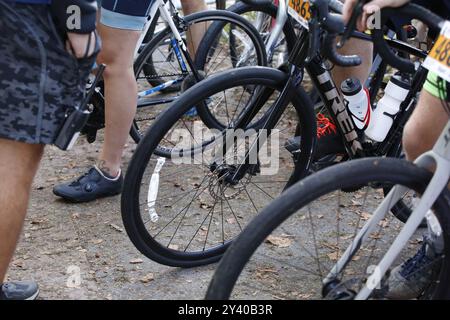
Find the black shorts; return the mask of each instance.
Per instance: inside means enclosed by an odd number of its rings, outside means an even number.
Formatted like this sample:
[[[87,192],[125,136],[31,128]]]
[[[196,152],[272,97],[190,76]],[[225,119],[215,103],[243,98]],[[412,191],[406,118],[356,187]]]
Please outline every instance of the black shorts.
[[[64,121],[65,115],[79,106],[85,91],[85,82],[96,57],[78,60],[67,52],[61,35],[57,31],[47,5],[37,5],[13,3],[4,0],[0,0],[0,23],[2,32],[0,39],[0,137],[32,144],[53,144]]]

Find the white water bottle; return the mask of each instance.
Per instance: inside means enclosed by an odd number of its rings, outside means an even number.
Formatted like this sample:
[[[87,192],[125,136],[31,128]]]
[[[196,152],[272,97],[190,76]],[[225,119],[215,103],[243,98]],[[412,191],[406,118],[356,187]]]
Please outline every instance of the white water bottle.
[[[368,91],[363,87],[358,79],[354,78],[350,78],[342,82],[341,86],[341,90],[347,103],[348,110],[351,115],[356,128],[359,130],[364,130],[368,127],[372,111],[370,103],[370,97]]]
[[[397,74],[392,76],[385,90],[385,93],[378,103],[376,108],[372,114],[372,119],[365,133],[367,137],[377,142],[381,142],[384,141],[392,126],[395,116],[399,112],[401,103],[404,101],[407,96],[410,89],[410,85],[408,81],[404,80],[400,75]]]

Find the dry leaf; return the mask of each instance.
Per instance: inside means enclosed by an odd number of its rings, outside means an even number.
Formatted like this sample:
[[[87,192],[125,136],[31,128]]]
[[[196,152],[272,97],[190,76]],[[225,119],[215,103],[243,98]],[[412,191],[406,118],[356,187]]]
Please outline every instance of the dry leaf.
[[[389,223],[386,219],[384,219],[379,222],[379,226],[383,228],[388,228],[386,227],[390,224]]]
[[[177,245],[171,244],[167,247],[170,249],[175,250],[179,250],[179,246]]]
[[[73,214],[72,215],[72,219],[79,219],[80,218],[80,214],[79,213],[75,213]]]
[[[266,242],[267,242],[275,246],[282,248],[289,247],[292,243],[292,239],[288,238],[290,237],[285,237],[269,236],[268,238],[267,236]]]
[[[154,280],[154,274],[152,273],[150,273],[146,275],[139,280],[143,283],[148,283]]]
[[[362,205],[359,201],[351,200],[352,201],[352,205],[355,206],[362,206]]]
[[[200,202],[200,208],[207,210],[207,209],[211,209],[212,207],[213,206],[202,202],[201,204]]]
[[[257,269],[255,272],[257,278],[260,279],[266,279],[273,276],[270,275],[276,274],[279,272],[275,269],[271,268],[265,268],[263,269]]]
[[[236,223],[236,219],[234,218],[230,218],[226,219],[226,222],[229,224],[235,224]]]
[[[139,258],[135,259],[130,260],[129,264],[130,263],[131,264],[139,264],[143,263],[143,260]]]
[[[125,231],[120,227],[114,224],[110,224],[111,227],[115,230],[122,233]]]
[[[369,213],[367,212],[363,212],[359,214],[361,215],[360,216],[362,220],[367,220],[371,218],[373,216]]]
[[[332,261],[337,261],[339,256],[338,252],[332,252],[334,253],[327,254],[328,258]]]

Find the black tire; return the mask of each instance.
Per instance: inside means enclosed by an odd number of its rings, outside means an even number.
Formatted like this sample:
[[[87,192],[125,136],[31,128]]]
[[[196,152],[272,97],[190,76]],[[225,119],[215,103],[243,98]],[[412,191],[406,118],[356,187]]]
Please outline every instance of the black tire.
[[[170,249],[162,245],[150,235],[142,218],[140,199],[140,189],[143,184],[143,177],[154,153],[158,157],[169,157],[171,153],[159,147],[161,141],[177,122],[181,119],[194,103],[232,86],[261,85],[272,88],[279,92],[283,87],[287,79],[287,75],[281,71],[262,67],[252,67],[232,70],[213,76],[207,81],[197,84],[187,91],[169,108],[164,111],[146,134],[139,144],[129,164],[125,179],[121,202],[122,218],[127,234],[137,249],[147,257],[161,264],[178,267],[193,267],[217,262],[229,246],[231,239],[215,247],[203,251],[187,252]],[[292,174],[293,179],[298,179],[306,175],[314,142],[316,129],[315,117],[310,100],[303,90],[299,89],[293,96],[292,102],[302,127],[301,131],[302,139],[301,152],[297,159],[297,163]]]
[[[365,185],[372,182],[386,182],[402,185],[420,192],[424,191],[431,177],[430,172],[419,168],[405,161],[390,158],[369,158],[343,163],[323,170],[294,185],[268,206],[251,222],[234,242],[222,259],[207,290],[206,299],[215,300],[229,299],[235,285],[243,269],[257,249],[273,231],[298,210],[304,207],[315,200],[336,190]],[[450,249],[450,241],[449,192],[445,189],[434,205],[435,213],[443,230],[444,235],[445,253]],[[448,285],[450,276],[449,268],[450,258],[447,253],[443,259],[437,285],[433,289],[431,298],[436,299],[450,298]]]
[[[209,53],[217,35],[221,30],[220,24],[210,28],[206,34],[204,39],[199,46],[196,57],[196,68],[199,70],[204,70],[207,75],[207,70],[205,70],[205,63],[208,59]],[[241,15],[252,12],[261,12],[276,18],[277,14],[277,8],[275,5],[266,3],[257,3],[254,5],[250,5],[242,2],[238,2],[226,9],[229,11]],[[224,128],[223,124],[217,121],[216,117],[211,112],[208,108],[202,107],[198,107],[197,110],[202,120],[210,128],[215,128],[220,130]],[[291,23],[288,20],[283,29],[283,34],[286,40],[286,41],[288,51],[289,53],[295,44],[296,38],[294,29]],[[233,37],[230,35],[230,56],[233,57],[238,57],[237,56],[233,47]]]
[[[242,17],[235,13],[224,10],[212,10],[197,13],[184,17],[187,24],[202,23],[200,22],[215,20],[211,26],[216,32],[220,32],[223,23],[229,23],[244,32],[252,42],[256,53],[256,65],[265,66],[267,62],[266,54],[264,44],[258,33],[254,27]],[[166,28],[157,34],[146,46],[136,60],[134,66],[135,75],[138,79],[140,73],[143,71],[145,76],[149,76],[148,71],[143,70],[149,61],[153,65],[150,58],[152,54],[161,41],[171,34],[170,28]],[[130,134],[134,141],[138,143],[142,135],[139,129],[139,125],[134,121]],[[205,56],[196,58],[196,64],[194,67],[198,70],[204,70],[207,63],[207,53]],[[202,40],[201,45],[211,48],[212,44],[206,41],[214,41],[216,37],[209,37]],[[209,117],[202,119],[209,128],[215,122]],[[159,85],[161,79],[156,79]],[[200,114],[201,117],[206,113],[204,112]]]

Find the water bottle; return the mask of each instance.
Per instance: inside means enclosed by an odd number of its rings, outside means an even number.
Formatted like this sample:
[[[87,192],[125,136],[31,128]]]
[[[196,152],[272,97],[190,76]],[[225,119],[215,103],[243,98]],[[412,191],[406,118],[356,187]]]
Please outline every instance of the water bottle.
[[[341,90],[347,103],[348,110],[352,117],[354,123],[357,130],[362,131],[368,127],[372,111],[370,103],[370,98],[368,90],[363,87],[358,79],[354,78],[350,78],[342,82],[341,86]]]
[[[376,108],[372,114],[372,118],[370,122],[369,126],[365,132],[366,136],[374,141],[379,142],[384,141],[393,123],[395,116],[399,112],[401,103],[404,101],[410,89],[410,82],[402,78],[399,74],[395,74],[390,80],[385,90],[385,94],[379,101]]]

